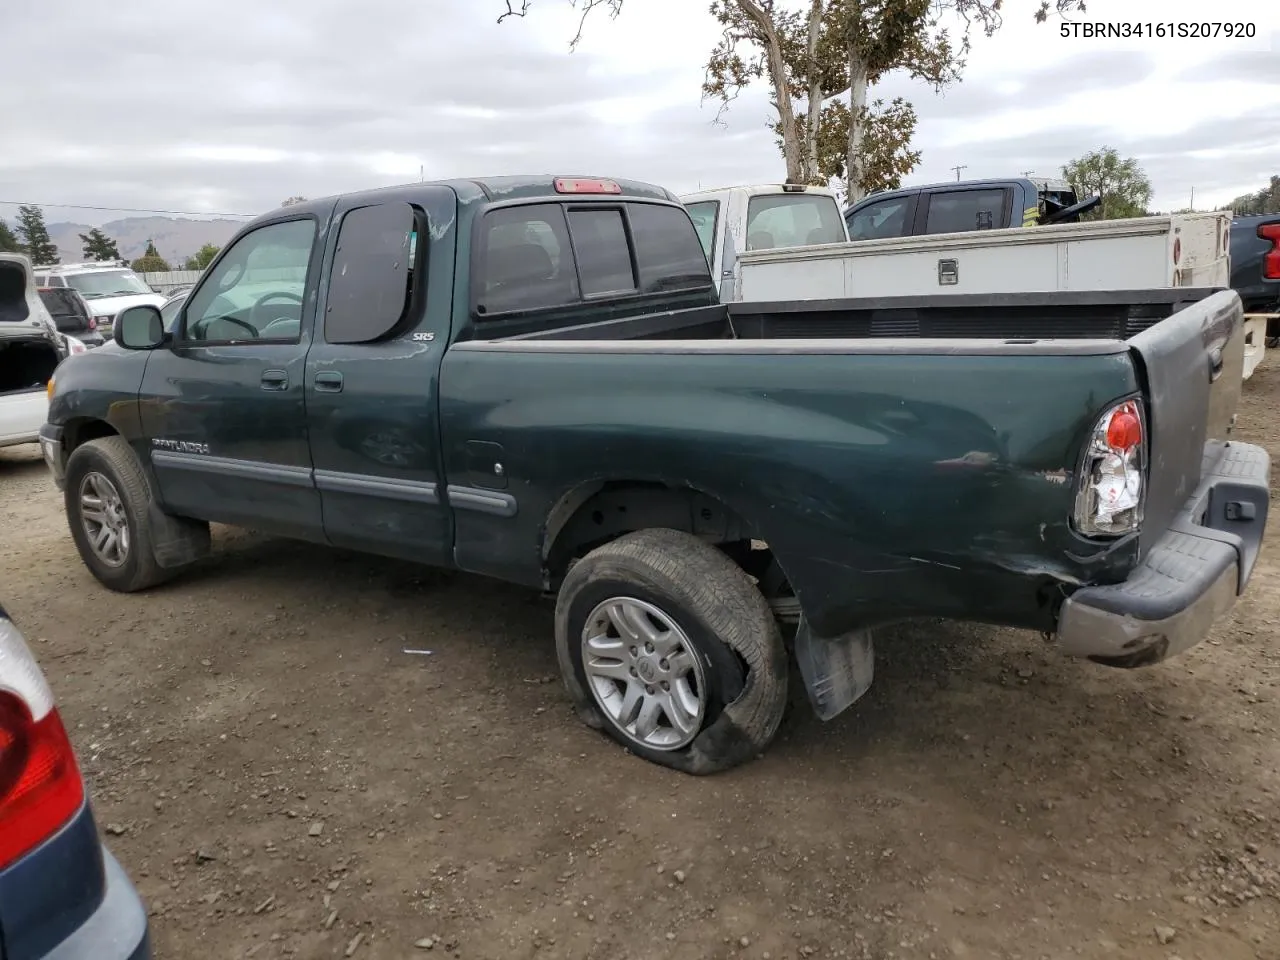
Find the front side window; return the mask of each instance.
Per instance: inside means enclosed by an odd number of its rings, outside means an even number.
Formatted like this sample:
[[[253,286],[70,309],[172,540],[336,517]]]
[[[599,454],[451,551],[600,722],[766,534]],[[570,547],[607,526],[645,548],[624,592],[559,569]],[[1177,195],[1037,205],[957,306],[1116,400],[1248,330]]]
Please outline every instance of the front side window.
[[[67,282],[87,300],[101,299],[109,297],[153,293],[152,289],[135,273],[127,268],[115,270],[96,270],[89,272],[65,275]]]
[[[1003,189],[988,190],[968,190],[937,193],[930,197],[925,233],[932,234],[964,232],[994,228],[1001,221],[1006,193]]]
[[[316,232],[314,219],[307,219],[268,224],[243,236],[235,242],[190,297],[185,315],[184,340],[217,342],[266,340],[295,342],[299,337],[307,274]]]
[[[748,201],[747,224],[747,250],[760,250],[840,242],[845,239],[838,208],[833,198],[828,195],[804,194],[755,195]]]
[[[163,305],[160,309],[162,323],[162,327],[165,331],[170,332],[174,331],[175,321],[183,304],[187,299],[186,295],[179,295],[172,298]]]
[[[900,196],[865,205],[852,213],[848,220],[849,239],[856,241],[904,236],[908,231],[907,219],[910,209],[910,196]]]
[[[693,222],[699,242],[708,261],[712,259],[712,246],[714,242],[715,231],[719,208],[719,201],[700,201],[687,204],[686,208]]]

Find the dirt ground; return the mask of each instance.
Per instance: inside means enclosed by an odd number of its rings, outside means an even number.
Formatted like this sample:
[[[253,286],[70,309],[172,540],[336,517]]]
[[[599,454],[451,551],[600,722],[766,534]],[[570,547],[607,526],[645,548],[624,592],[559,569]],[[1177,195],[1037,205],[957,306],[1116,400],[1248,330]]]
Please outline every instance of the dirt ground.
[[[504,585],[219,529],[215,557],[192,575],[146,595],[118,596],[100,588],[75,556],[56,493],[34,447],[0,451],[0,594],[41,657],[79,752],[101,826],[150,906],[157,957],[554,958],[1212,958],[1280,958],[1280,703],[1278,519],[1246,597],[1206,642],[1172,662],[1133,672],[1060,659],[1035,634],[963,625],[922,625],[884,634],[873,691],[843,717],[822,725],[799,703],[767,757],[726,775],[698,780],[641,762],[576,722],[557,677],[549,604]],[[1246,386],[1238,433],[1280,455],[1280,358],[1269,359]]]

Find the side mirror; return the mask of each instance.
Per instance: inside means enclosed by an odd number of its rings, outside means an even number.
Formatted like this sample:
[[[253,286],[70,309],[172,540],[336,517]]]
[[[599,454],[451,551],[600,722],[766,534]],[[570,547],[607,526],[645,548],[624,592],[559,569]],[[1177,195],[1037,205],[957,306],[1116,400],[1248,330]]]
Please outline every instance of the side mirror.
[[[115,343],[125,349],[134,350],[152,350],[164,344],[165,336],[160,312],[157,307],[150,305],[140,305],[125,309],[118,316],[113,324],[112,335]]]

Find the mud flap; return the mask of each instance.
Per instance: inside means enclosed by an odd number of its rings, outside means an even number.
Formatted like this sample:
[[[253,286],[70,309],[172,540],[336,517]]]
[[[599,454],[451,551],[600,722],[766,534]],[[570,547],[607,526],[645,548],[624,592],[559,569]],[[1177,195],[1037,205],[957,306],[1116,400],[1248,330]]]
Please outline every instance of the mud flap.
[[[858,630],[833,638],[815,636],[802,616],[795,640],[795,655],[812,707],[819,718],[824,721],[834,718],[862,697],[872,685],[874,672],[874,648],[871,630]]]
[[[163,512],[153,501],[148,507],[148,518],[153,545],[153,552],[157,563],[161,568],[174,569],[183,567],[207,556],[211,551],[211,535],[208,523],[171,516]]]

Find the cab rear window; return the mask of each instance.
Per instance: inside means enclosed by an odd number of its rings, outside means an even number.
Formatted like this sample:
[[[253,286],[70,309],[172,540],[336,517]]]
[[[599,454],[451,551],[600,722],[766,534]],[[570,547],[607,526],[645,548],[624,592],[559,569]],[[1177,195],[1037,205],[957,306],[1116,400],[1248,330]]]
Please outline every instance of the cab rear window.
[[[839,210],[834,199],[828,194],[789,194],[752,196],[748,202],[746,247],[749,251],[843,242],[846,238]]]
[[[673,291],[700,289],[711,285],[710,271],[693,225],[682,207],[644,202],[564,203],[547,201],[496,208],[485,214],[479,227],[473,278],[476,315],[485,317]]]

